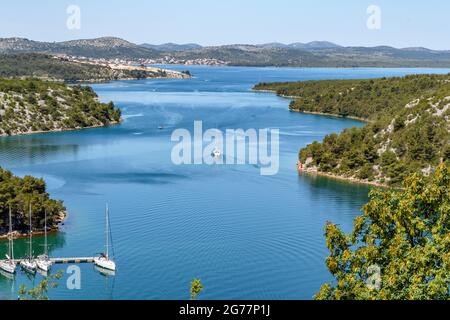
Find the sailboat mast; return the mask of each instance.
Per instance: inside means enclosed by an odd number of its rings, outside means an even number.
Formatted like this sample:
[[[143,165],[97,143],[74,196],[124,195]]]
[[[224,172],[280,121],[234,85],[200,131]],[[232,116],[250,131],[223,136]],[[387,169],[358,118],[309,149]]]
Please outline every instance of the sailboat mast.
[[[106,208],[106,233],[105,231],[106,239],[106,258],[109,259],[109,235],[108,231],[109,229],[109,207],[107,203]]]
[[[44,229],[45,239],[45,244],[44,242],[45,249],[44,253],[47,257],[48,253],[48,249],[47,234],[47,211],[45,208],[45,216],[44,225],[45,231]]]
[[[32,218],[31,220],[32,210],[31,203],[30,201],[29,216],[29,224],[30,228],[29,239],[29,259],[31,262],[32,256]]]
[[[9,207],[9,256],[11,260],[14,260],[14,244],[12,232],[12,219],[11,208],[11,204]]]

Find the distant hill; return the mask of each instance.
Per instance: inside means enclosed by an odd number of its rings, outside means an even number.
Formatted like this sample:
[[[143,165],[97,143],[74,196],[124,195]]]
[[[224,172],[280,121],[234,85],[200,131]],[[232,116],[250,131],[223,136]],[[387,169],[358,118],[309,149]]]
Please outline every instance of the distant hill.
[[[363,47],[328,47],[324,46],[321,48],[298,49],[285,46],[281,46],[269,48],[261,46],[243,45],[229,45],[217,47],[207,47],[200,49],[172,53],[173,57],[179,60],[206,59],[204,58],[222,60],[226,65],[245,66],[314,67],[450,67],[450,51],[440,51],[417,49],[398,49],[390,47],[375,47],[371,48]]]
[[[316,41],[308,43],[295,43],[291,44],[273,43],[254,45],[241,44],[203,47],[196,44],[184,44],[180,45],[171,43],[160,45],[136,45],[120,38],[108,37],[93,39],[77,40],[62,42],[40,42],[19,38],[12,38],[0,39],[0,53],[6,53],[35,52],[51,54],[61,54],[99,58],[122,58],[138,60],[151,60],[163,63],[176,63],[180,64],[201,63],[208,60],[217,60],[226,65],[243,66],[328,67],[450,67],[450,51],[440,51],[423,48],[408,48],[400,49],[387,46],[367,47],[343,47],[327,41]]]
[[[5,53],[34,52],[52,54],[64,54],[76,56],[81,56],[99,58],[121,58],[125,57],[132,58],[145,58],[158,57],[160,53],[156,50],[139,46],[119,38],[109,37],[77,40],[62,42],[41,42],[20,38],[6,38],[0,39],[0,53]]]
[[[313,41],[315,42],[303,43],[298,42],[296,43],[288,44],[278,43],[278,42],[262,44],[261,45],[257,45],[258,47],[267,48],[283,48],[302,49],[306,49],[304,50],[313,49],[335,48],[337,48],[342,47],[338,45],[330,42],[324,41]]]
[[[202,46],[198,44],[192,43],[184,44],[166,43],[164,44],[159,45],[147,44],[141,44],[141,47],[167,52],[176,51],[185,51],[194,49],[198,49],[202,48]]]

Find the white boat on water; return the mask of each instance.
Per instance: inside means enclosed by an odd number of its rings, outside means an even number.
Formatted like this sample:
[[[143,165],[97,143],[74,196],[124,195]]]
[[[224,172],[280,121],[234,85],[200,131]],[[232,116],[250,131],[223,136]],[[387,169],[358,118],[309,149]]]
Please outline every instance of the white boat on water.
[[[7,260],[1,260],[0,263],[0,269],[10,274],[15,274],[17,265],[14,259],[14,242],[12,232],[12,223],[11,212],[11,208],[9,208],[9,226],[8,241],[9,239],[8,248],[8,253],[6,256]]]
[[[14,280],[15,278],[15,273],[11,273],[3,270],[4,269],[0,269],[0,275],[1,275],[5,278],[9,279],[10,280]]]
[[[32,220],[31,216],[32,216],[31,204],[30,203],[29,218],[29,228],[30,226],[29,235],[29,255],[25,259],[21,260],[20,264],[24,271],[34,274],[36,273],[37,265],[32,256]]]
[[[38,268],[43,271],[46,272],[50,271],[52,264],[52,263],[49,258],[48,251],[47,230],[47,214],[45,210],[44,232],[45,236],[44,250],[44,254],[38,256],[35,262]]]
[[[109,209],[107,205],[106,210],[106,232],[105,230],[106,238],[106,251],[105,253],[101,253],[99,256],[94,259],[94,264],[99,267],[107,270],[114,271],[116,270],[116,266],[115,262],[111,259],[110,260],[109,252],[111,232],[109,224]]]
[[[34,274],[36,273],[37,265],[35,261],[30,257],[27,257],[27,258],[21,261],[20,265],[23,269],[23,270],[28,272]]]
[[[4,260],[0,261],[0,269],[10,274],[14,274],[16,271],[16,263],[8,257],[7,256],[8,260]]]
[[[99,255],[101,256],[95,258],[94,261],[95,265],[101,268],[108,270],[114,271],[116,270],[116,266],[114,261],[110,260],[109,257],[103,254]]]
[[[212,157],[217,159],[218,158],[222,155],[222,153],[220,149],[216,148],[215,147],[211,154]]]
[[[41,255],[39,256],[38,256],[35,262],[36,262],[37,267],[41,270],[46,272],[50,271],[52,264],[52,263],[47,255]]]

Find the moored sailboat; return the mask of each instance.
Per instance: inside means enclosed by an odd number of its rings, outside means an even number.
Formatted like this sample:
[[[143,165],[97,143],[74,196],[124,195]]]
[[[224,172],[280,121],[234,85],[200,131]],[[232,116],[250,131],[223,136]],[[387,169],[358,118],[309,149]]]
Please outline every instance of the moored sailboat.
[[[28,272],[34,274],[36,273],[37,266],[35,261],[33,260],[32,247],[32,221],[31,217],[32,215],[31,204],[30,202],[29,217],[29,228],[30,226],[29,235],[29,255],[25,259],[21,260],[20,264],[23,269]]]
[[[116,269],[116,265],[114,261],[110,259],[109,252],[109,248],[110,246],[109,241],[111,233],[109,223],[109,209],[107,204],[106,209],[106,232],[105,230],[106,238],[106,252],[101,254],[97,257],[94,260],[95,265],[101,268],[108,270],[115,271]]]
[[[0,263],[0,269],[10,274],[14,274],[16,271],[16,267],[17,265],[14,259],[14,243],[12,231],[12,230],[12,229],[11,206],[9,209],[9,226],[8,241],[9,239],[8,248],[8,253],[6,256],[7,260],[1,260]]]
[[[36,264],[39,269],[43,271],[47,272],[51,269],[52,263],[49,258],[48,251],[47,230],[47,212],[45,211],[44,231],[45,237],[44,250],[44,254],[38,256],[36,260]]]

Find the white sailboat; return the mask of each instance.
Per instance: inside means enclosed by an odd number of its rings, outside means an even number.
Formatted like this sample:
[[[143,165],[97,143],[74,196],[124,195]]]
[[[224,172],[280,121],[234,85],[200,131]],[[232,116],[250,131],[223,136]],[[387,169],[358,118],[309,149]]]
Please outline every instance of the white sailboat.
[[[7,260],[1,260],[0,263],[0,269],[5,272],[10,274],[14,274],[16,271],[16,267],[17,265],[14,259],[14,242],[12,232],[12,225],[11,210],[11,206],[9,209],[9,232],[8,237],[9,241],[8,248],[8,253],[6,256]]]
[[[47,272],[51,269],[52,263],[49,258],[48,251],[47,230],[47,212],[45,211],[44,231],[45,237],[44,250],[44,254],[38,256],[36,260],[36,264],[39,269],[45,272]]]
[[[29,256],[25,259],[21,260],[20,264],[23,269],[28,272],[34,274],[36,273],[37,266],[35,261],[33,260],[32,255],[32,221],[31,217],[32,215],[31,204],[30,202],[29,219],[29,224],[30,228],[29,233]]]
[[[105,230],[106,238],[106,252],[101,254],[97,257],[94,260],[95,265],[101,268],[108,270],[115,271],[116,269],[116,265],[114,261],[110,259],[109,254],[109,246],[110,248],[109,242],[110,236],[109,215],[109,209],[107,204],[106,209],[106,232]]]

